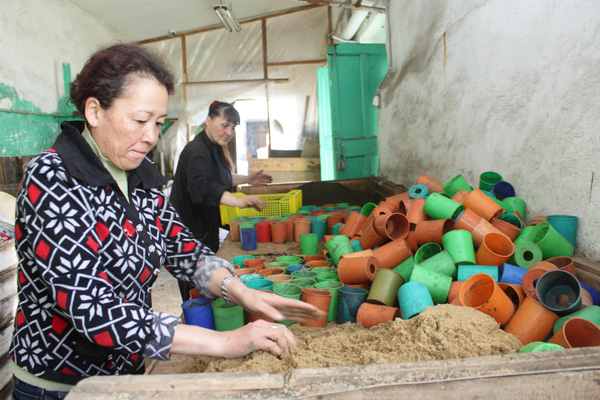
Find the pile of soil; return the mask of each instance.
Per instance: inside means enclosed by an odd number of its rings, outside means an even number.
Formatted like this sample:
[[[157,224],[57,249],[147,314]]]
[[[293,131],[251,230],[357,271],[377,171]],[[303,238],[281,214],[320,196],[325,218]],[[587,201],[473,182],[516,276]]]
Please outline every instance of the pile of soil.
[[[494,318],[471,308],[444,304],[428,308],[421,314],[409,320],[398,319],[366,329],[360,324],[347,323],[340,325],[330,322],[326,328],[304,327],[296,324],[289,327],[296,337],[299,346],[290,354],[278,358],[264,351],[256,352],[240,359],[228,360],[205,357],[190,357],[185,360],[183,369],[188,373],[212,372],[265,371],[269,373],[285,374],[294,369],[301,368],[352,366],[432,360],[442,360],[516,353],[521,349],[522,345],[516,337],[501,330]]]
[[[384,199],[374,193],[366,193],[353,190],[339,183],[320,181],[318,182],[311,182],[304,184],[297,189],[302,189],[302,201],[304,205],[312,205],[321,206],[325,204],[333,204],[345,202],[352,206],[358,206],[362,207],[365,203],[372,202],[376,204]]]

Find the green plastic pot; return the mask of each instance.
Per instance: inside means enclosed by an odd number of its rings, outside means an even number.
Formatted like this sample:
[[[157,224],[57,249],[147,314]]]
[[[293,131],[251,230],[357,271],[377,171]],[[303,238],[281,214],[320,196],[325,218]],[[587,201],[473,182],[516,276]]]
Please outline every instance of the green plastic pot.
[[[409,281],[412,273],[413,268],[415,264],[414,257],[411,256],[394,268],[393,267],[393,271],[399,274],[403,277],[404,281],[407,282]]]
[[[242,307],[238,305],[229,304],[223,298],[217,298],[211,304],[213,312],[214,323],[216,331],[229,331],[237,329],[244,325],[244,311]]]
[[[337,314],[339,303],[339,288],[344,286],[343,282],[335,281],[323,281],[318,283],[314,286],[317,288],[326,290],[332,293],[331,301],[327,319],[328,322],[337,320]]]
[[[443,249],[450,255],[455,265],[472,265],[476,264],[475,252],[473,242],[472,233],[466,230],[458,229],[450,231],[443,235],[442,240]]]
[[[324,248],[328,251],[336,266],[337,266],[339,262],[339,258],[343,255],[355,252],[350,243],[350,239],[344,235],[339,235],[332,238],[324,244]]]
[[[415,265],[411,275],[410,282],[423,282],[428,289],[435,304],[445,303],[448,297],[448,296],[452,282],[452,278],[450,277],[417,265]]]

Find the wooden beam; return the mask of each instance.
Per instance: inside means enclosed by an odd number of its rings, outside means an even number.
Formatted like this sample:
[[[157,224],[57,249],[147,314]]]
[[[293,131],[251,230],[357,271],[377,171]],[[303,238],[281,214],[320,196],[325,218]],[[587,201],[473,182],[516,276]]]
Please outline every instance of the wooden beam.
[[[278,78],[274,79],[249,79],[227,80],[205,81],[188,82],[184,82],[184,85],[204,85],[210,84],[233,83],[237,83],[260,82],[273,82],[277,83],[288,82],[290,78]]]
[[[248,160],[248,168],[254,170],[263,170],[267,172],[277,171],[281,172],[286,171],[299,171],[297,172],[310,171],[315,172],[320,170],[320,162],[319,158],[287,158],[283,157],[281,158],[255,159],[255,158]]]
[[[376,13],[382,13],[382,14],[386,13],[386,9],[377,7],[365,6],[360,5],[360,2],[356,4],[346,3],[339,2],[331,0],[297,0],[302,1],[308,3],[313,4],[333,6],[344,8],[359,10]]]
[[[268,79],[268,66],[267,43],[267,36],[266,19],[262,18],[261,21],[262,46],[263,64],[263,75],[264,79]]]
[[[325,64],[327,61],[327,59],[316,59],[314,60],[305,60],[295,61],[277,62],[273,62],[267,63],[267,66],[271,67],[272,66],[284,66],[295,65],[316,64]]]

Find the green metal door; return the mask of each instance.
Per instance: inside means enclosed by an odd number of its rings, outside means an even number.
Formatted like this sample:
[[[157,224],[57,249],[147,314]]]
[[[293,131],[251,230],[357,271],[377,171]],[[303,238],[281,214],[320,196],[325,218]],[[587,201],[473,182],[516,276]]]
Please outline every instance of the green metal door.
[[[378,174],[377,121],[377,108],[372,104],[377,88],[387,71],[387,56],[384,44],[339,44],[328,48],[329,96],[329,107],[319,94],[319,110],[323,105],[325,110],[330,107],[331,135],[329,136],[326,128],[320,131],[322,136],[321,146],[324,150],[328,148],[333,149],[333,155],[321,161],[327,167],[323,169],[327,176],[322,173],[322,180],[360,178]],[[319,75],[319,89],[323,89],[322,75]]]

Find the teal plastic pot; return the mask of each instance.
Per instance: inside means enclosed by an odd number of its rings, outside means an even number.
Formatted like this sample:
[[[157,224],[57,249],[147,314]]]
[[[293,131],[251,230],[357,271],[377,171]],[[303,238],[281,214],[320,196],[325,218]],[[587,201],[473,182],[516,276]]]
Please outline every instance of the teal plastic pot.
[[[314,218],[311,223],[310,233],[318,235],[318,242],[322,242],[327,230],[327,224],[325,219],[323,218]],[[313,253],[311,254],[315,254],[317,253]]]
[[[404,280],[401,275],[390,269],[381,268],[377,270],[369,291],[366,301],[370,303],[385,305],[391,307],[395,305],[398,299],[397,295],[398,291],[403,284]]]
[[[415,252],[414,257],[415,264],[419,264],[438,253],[442,251],[441,246],[433,242],[429,242],[431,243],[426,243],[419,247],[417,251]]]
[[[341,282],[337,281],[324,281],[318,282],[315,286],[316,288],[326,290],[332,293],[332,296],[328,313],[327,321],[329,322],[337,320],[337,313],[339,305],[339,289],[345,285]]]
[[[237,329],[244,325],[244,311],[242,307],[238,305],[229,304],[223,298],[217,298],[211,303],[213,314],[215,330],[218,331],[229,331]]]
[[[525,201],[519,198],[515,197],[507,197],[503,199],[503,202],[512,208],[513,210],[518,212],[522,219],[526,219],[526,215],[527,206]]]
[[[459,190],[465,190],[471,193],[472,189],[470,185],[469,185],[461,174],[459,174],[452,178],[443,185],[443,190],[451,197],[455,195]]]
[[[362,251],[363,250],[361,246],[360,245],[360,240],[358,239],[354,239],[356,240],[352,240],[350,243],[353,249],[353,253],[354,252]]]
[[[434,302],[426,285],[421,282],[414,281],[412,282],[408,282],[401,286],[398,291],[398,298],[403,320],[408,320],[421,313],[429,306],[434,306]]]
[[[412,273],[413,268],[415,264],[414,258],[415,257],[411,256],[404,261],[393,269],[393,271],[399,274],[403,277],[404,281],[407,282],[409,281]]]
[[[443,249],[450,255],[455,265],[475,265],[476,261],[472,235],[470,231],[459,229],[450,231],[443,235],[442,240]]]
[[[337,223],[332,226],[332,234],[335,235],[339,235],[339,232],[340,228],[345,224],[341,223]]]
[[[535,226],[527,226],[522,229],[517,237],[514,241],[515,244],[520,243],[530,242],[533,243],[535,238]]]
[[[453,219],[457,217],[460,212],[464,210],[464,206],[461,204],[444,196],[439,193],[432,193],[426,200],[423,209],[426,215],[435,220],[442,219]]]
[[[497,218],[504,221],[509,223],[521,229],[523,228],[522,223],[518,216],[508,213],[504,213],[506,214],[502,214],[498,217]]]
[[[245,274],[240,276],[239,279],[245,284],[250,281],[252,280],[263,279],[264,277],[263,275],[255,273],[251,273],[253,274]]]
[[[515,243],[515,252],[511,257],[508,262],[519,267],[524,269],[528,269],[534,264],[543,260],[542,252],[538,245],[534,243],[530,242],[522,242],[518,243]]]
[[[288,255],[284,255],[286,256],[280,256],[276,258],[276,261],[279,262],[284,262],[289,263],[289,265],[301,264],[302,259],[301,261],[300,257]]]
[[[491,191],[495,184],[503,180],[502,176],[498,173],[493,171],[487,171],[480,174],[479,189],[486,191]]]
[[[563,350],[564,348],[558,344],[541,342],[542,341],[534,341],[522,347],[519,353],[526,353],[537,352],[548,351]]]
[[[427,199],[430,195],[429,188],[424,184],[415,184],[409,188],[409,197],[412,199],[416,198],[420,198]]]
[[[600,306],[595,305],[591,305],[574,312],[568,315],[562,317],[557,320],[553,328],[553,334],[556,334],[568,319],[577,317],[585,319],[591,322],[600,327]]]
[[[290,275],[294,272],[302,270],[305,270],[310,271],[312,268],[309,266],[302,264],[292,264],[294,265],[289,265],[285,268],[286,274]]]
[[[538,279],[535,285],[536,294],[541,304],[551,311],[552,311],[560,317],[570,314],[576,311],[580,310],[582,304],[581,287],[577,278],[567,271],[561,270],[553,270],[545,273]]]
[[[336,266],[337,266],[339,262],[340,256],[354,252],[350,240],[347,236],[343,235],[339,235],[332,238],[325,243],[324,247],[328,251]]]
[[[442,251],[425,260],[418,264],[420,266],[431,270],[448,276],[455,280],[457,276],[457,269],[451,257],[447,251],[443,250]]]
[[[539,246],[542,251],[543,257],[545,259],[553,257],[562,256],[572,257],[574,248],[569,241],[562,236],[549,222],[543,221],[536,225],[535,225],[532,233],[534,236],[534,242]]]
[[[483,273],[489,275],[493,278],[496,283],[499,281],[499,267],[494,265],[495,266],[485,265],[459,265],[458,268],[457,281],[466,281],[470,277],[476,274]]]
[[[369,203],[364,204],[362,208],[361,209],[360,213],[367,217],[369,217],[371,214],[374,208],[378,206],[377,205],[371,202],[367,202]]]
[[[254,279],[256,280],[251,280],[245,283],[247,287],[257,290],[267,290],[271,291],[273,290],[274,282],[268,279]]]
[[[301,271],[296,271],[291,273],[291,274],[294,279],[303,278],[307,278],[316,279],[317,273],[311,270],[299,270]]]
[[[306,234],[299,234],[300,242],[300,251],[302,255],[315,255],[319,253],[318,249],[319,243],[319,235],[315,233],[310,233]]]
[[[232,262],[234,265],[238,265],[241,268],[243,268],[243,262],[245,259],[252,258],[256,258],[252,255],[238,255],[232,257]]]
[[[410,282],[422,282],[428,289],[432,299],[435,304],[445,303],[448,297],[452,281],[451,277],[439,273],[417,265],[415,265],[411,275]]]
[[[577,234],[578,222],[578,217],[569,215],[547,215],[547,221],[553,227],[566,239],[567,239],[572,246],[575,247]]]

